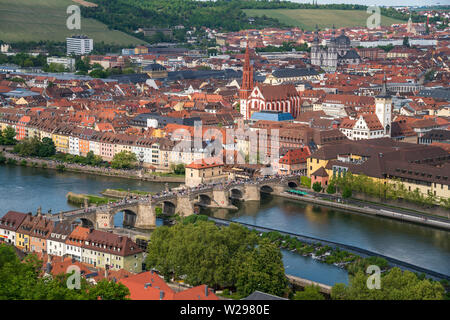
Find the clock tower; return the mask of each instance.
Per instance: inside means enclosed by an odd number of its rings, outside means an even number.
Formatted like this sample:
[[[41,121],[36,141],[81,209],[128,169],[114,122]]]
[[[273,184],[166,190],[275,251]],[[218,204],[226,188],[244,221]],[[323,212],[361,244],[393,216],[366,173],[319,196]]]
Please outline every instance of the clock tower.
[[[379,95],[375,97],[376,108],[375,112],[380,122],[384,129],[384,135],[390,137],[391,135],[392,110],[392,98],[389,94],[387,90],[386,82],[386,78],[384,75],[382,89]]]

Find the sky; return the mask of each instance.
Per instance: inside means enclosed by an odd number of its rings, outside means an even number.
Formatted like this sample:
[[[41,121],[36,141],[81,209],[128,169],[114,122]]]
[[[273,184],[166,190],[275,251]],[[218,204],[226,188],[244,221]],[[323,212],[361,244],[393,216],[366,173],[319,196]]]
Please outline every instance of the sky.
[[[389,6],[413,6],[434,5],[438,5],[436,4],[445,5],[450,5],[450,0],[317,0],[317,4],[338,4],[342,3],[349,4],[372,5]],[[312,3],[312,0],[291,0],[292,2],[307,3]]]

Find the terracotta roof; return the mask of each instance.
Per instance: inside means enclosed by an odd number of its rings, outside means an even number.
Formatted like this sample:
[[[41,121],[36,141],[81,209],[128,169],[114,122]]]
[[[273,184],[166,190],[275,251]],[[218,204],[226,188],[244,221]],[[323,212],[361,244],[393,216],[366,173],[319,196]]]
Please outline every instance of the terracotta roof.
[[[85,239],[87,239],[90,230],[88,228],[80,227],[82,226],[77,226],[70,234],[67,238],[66,243],[67,244],[71,245],[80,246],[82,245]]]
[[[306,163],[307,159],[307,157],[309,157],[311,153],[308,146],[300,148],[294,149],[289,150],[279,161],[279,163],[292,165],[293,164]]]
[[[364,114],[362,116],[365,122],[370,130],[382,130],[384,129],[379,120],[377,115],[371,114]]]
[[[128,237],[119,235],[112,233],[96,230],[88,230],[89,232],[85,240],[81,246],[82,248],[89,249],[101,252],[104,252],[116,255],[125,256],[141,253],[144,251],[139,248],[137,244]]]
[[[8,211],[0,220],[0,228],[12,231],[16,231],[22,223],[26,217],[28,215],[27,214],[19,212],[13,211]]]
[[[325,167],[321,167],[315,171],[311,174],[311,176],[328,177],[328,174],[324,168]]]
[[[156,272],[148,271],[121,279],[120,282],[128,288],[130,292],[129,298],[132,300],[218,300],[219,298],[205,285],[201,285],[178,292],[176,292],[171,288],[167,284]]]
[[[133,300],[160,300],[162,294],[162,300],[173,300],[174,296],[174,292],[166,283],[161,277],[154,272],[148,271],[131,276],[127,278],[124,278],[119,281],[123,284],[129,289],[130,293],[129,298]]]
[[[209,159],[202,159],[201,162],[199,162],[195,161],[190,164],[186,166],[186,168],[197,169],[203,169],[216,167],[223,166],[223,163],[219,163],[218,160],[220,160],[215,158],[211,158]]]
[[[275,86],[271,85],[257,84],[256,88],[254,90],[257,88],[259,89],[261,93],[265,100],[276,100],[285,99],[288,97],[299,96],[299,94],[293,84],[287,84],[277,85]]]

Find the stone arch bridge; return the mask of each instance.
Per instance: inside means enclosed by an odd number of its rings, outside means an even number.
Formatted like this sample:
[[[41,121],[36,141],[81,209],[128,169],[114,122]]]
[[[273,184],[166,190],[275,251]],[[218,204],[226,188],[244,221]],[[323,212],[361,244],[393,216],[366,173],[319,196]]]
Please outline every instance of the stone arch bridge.
[[[231,183],[200,188],[191,188],[186,191],[151,198],[126,200],[111,204],[99,206],[92,206],[52,215],[52,220],[66,221],[70,223],[80,220],[83,226],[99,229],[109,229],[114,228],[114,216],[120,212],[124,212],[124,226],[130,226],[142,229],[153,229],[156,224],[156,215],[155,208],[160,207],[165,215],[171,215],[178,214],[182,216],[188,216],[194,214],[194,205],[216,208],[235,208],[231,203],[230,199],[237,199],[243,201],[259,201],[261,197],[261,193],[267,193],[276,195],[282,193],[288,188],[295,188],[300,185],[300,175],[294,177],[282,178],[277,177],[242,183]]]

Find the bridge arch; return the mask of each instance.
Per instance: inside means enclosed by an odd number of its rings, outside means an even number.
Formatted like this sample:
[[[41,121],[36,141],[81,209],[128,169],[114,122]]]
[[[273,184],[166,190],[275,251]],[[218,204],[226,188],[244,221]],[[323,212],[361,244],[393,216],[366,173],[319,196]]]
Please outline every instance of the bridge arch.
[[[289,188],[294,188],[294,189],[298,187],[298,183],[294,181],[289,181],[287,184]]]
[[[112,211],[113,219],[113,223],[114,227],[135,227],[136,220],[138,215],[137,210],[131,209],[132,208],[129,208],[125,209],[118,209],[117,211],[113,212]]]
[[[175,214],[176,206],[172,201],[165,200],[162,204],[162,208],[163,214],[168,215],[173,215]]]
[[[88,228],[95,228],[96,226],[96,221],[90,217],[83,216],[81,217],[76,217],[68,220],[69,224],[76,225],[80,225],[81,227]]]
[[[198,196],[198,200],[200,205],[210,205],[212,201],[211,197],[209,195],[205,194],[199,194]]]
[[[244,195],[243,191],[241,189],[237,188],[232,188],[230,191],[230,197],[233,199],[243,199]]]
[[[274,189],[269,185],[262,185],[260,188],[260,192],[266,193],[270,193],[269,194],[274,192]]]

